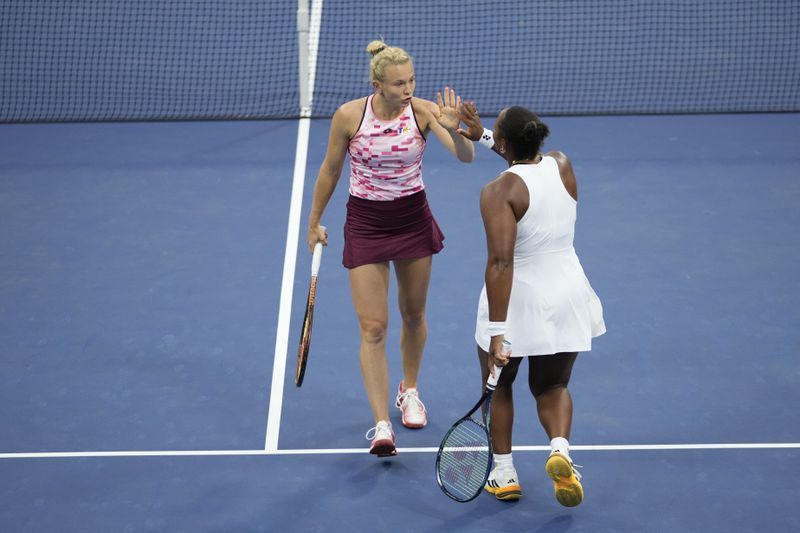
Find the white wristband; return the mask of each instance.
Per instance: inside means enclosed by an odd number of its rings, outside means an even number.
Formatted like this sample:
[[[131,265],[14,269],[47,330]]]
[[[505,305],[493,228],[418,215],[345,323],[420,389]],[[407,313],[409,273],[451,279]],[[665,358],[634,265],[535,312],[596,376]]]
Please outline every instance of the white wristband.
[[[506,332],[506,321],[500,322],[493,322],[489,321],[487,331],[490,337],[492,337],[500,335],[504,335]]]
[[[493,134],[492,130],[484,128],[483,133],[480,138],[478,142],[489,149],[492,149],[494,145],[494,141]]]

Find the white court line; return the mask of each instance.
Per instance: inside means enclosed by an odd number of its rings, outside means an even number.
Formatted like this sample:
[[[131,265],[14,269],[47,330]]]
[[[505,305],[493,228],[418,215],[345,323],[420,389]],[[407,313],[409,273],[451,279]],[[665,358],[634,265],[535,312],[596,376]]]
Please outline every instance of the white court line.
[[[309,117],[299,118],[292,187],[284,262],[274,356],[271,388],[264,451],[268,453],[277,452],[279,435],[284,386],[294,282],[305,176],[306,172],[310,125],[310,101],[309,103]],[[309,98],[313,100],[316,64],[323,1],[315,0],[312,5],[309,39]]]
[[[269,456],[367,454],[368,448],[343,448],[339,449],[233,450],[185,450],[163,451],[111,451],[65,452],[5,453],[0,453],[0,459],[82,458],[123,457],[164,457],[187,456]],[[665,451],[698,450],[761,449],[800,449],[800,443],[708,443],[706,444],[652,444],[630,445],[571,445],[569,449],[579,451]],[[416,448],[398,448],[398,453],[436,453],[439,447],[418,447]],[[511,449],[515,452],[532,451],[550,451],[550,446],[515,446]]]
[[[319,39],[321,28],[321,24],[323,5],[323,0],[313,0],[311,6],[309,24],[309,48],[308,69],[309,67],[308,79],[310,103],[309,107],[313,107],[313,99],[314,93],[316,68],[319,45]]]
[[[272,378],[264,451],[273,452],[277,450],[283,397],[292,301],[302,204],[310,126],[310,118],[299,118],[295,160],[283,271],[273,365]]]

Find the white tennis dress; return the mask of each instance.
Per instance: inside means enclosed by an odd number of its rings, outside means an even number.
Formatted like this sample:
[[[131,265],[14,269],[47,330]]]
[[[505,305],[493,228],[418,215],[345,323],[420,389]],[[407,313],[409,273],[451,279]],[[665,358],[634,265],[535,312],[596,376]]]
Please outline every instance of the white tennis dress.
[[[507,331],[505,336],[512,344],[512,356],[546,355],[562,352],[581,352],[591,350],[592,338],[602,335],[605,330],[601,303],[586,277],[573,246],[577,202],[568,193],[561,179],[556,159],[545,155],[538,164],[524,164],[511,166],[508,171],[520,176],[528,187],[530,198],[529,208],[518,224],[514,255],[513,283],[507,316]],[[481,349],[488,351],[490,340],[488,333],[489,311],[485,284],[479,299],[475,338]]]

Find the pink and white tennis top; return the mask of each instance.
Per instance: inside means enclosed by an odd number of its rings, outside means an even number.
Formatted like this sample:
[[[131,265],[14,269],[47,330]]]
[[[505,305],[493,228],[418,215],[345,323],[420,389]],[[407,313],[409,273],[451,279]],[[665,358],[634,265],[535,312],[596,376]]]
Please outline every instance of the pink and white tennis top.
[[[367,100],[363,117],[358,130],[349,142],[350,166],[350,195],[369,200],[387,201],[410,195],[425,189],[422,177],[422,159],[426,143],[417,123],[411,104],[407,106],[399,116],[389,121],[380,120],[374,113],[372,106],[373,94]]]

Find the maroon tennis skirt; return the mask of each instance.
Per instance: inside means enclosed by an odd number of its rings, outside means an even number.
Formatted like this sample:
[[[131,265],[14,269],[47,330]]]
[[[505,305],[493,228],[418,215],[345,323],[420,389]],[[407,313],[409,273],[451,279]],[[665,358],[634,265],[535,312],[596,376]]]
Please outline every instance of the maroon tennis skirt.
[[[428,205],[426,193],[422,191],[390,201],[377,201],[364,199],[350,195],[347,205],[347,213],[344,231],[343,265],[349,269],[368,264],[372,264],[401,259],[414,259],[429,256],[439,252],[443,247],[444,235],[434,218]]]

